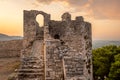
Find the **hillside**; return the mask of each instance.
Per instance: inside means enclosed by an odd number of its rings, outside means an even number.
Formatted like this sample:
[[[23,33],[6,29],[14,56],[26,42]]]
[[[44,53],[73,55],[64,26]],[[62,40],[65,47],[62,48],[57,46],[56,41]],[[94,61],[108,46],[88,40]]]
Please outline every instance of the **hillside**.
[[[93,40],[92,45],[92,47],[93,49],[101,47],[108,45],[115,45],[120,46],[120,41],[118,41],[110,40],[112,41],[108,40]]]
[[[0,41],[0,58],[11,57],[16,57],[20,56],[20,52],[22,48],[22,40],[11,40],[9,41]]]
[[[5,41],[14,40],[18,40],[23,38],[20,36],[9,36],[5,34],[0,33],[0,41]]]
[[[18,68],[19,63],[20,65],[20,59],[17,57],[14,57],[10,58],[0,58],[0,80],[8,80],[8,77],[14,72],[16,68]]]

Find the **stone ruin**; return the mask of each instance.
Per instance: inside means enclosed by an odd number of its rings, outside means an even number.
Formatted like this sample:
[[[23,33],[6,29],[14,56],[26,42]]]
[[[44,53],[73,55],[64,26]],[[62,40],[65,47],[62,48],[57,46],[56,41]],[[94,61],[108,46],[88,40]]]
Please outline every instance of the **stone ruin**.
[[[21,56],[21,65],[19,70],[18,68],[18,80],[93,80],[92,77],[92,51],[91,24],[87,22],[85,22],[83,17],[81,16],[76,17],[76,19],[75,20],[71,20],[71,15],[67,12],[62,15],[62,21],[55,21],[50,19],[50,14],[45,13],[45,12],[34,10],[26,11],[25,9],[24,14],[24,31],[23,48]],[[43,15],[44,19],[44,26],[40,27],[37,21],[36,20],[36,16],[39,14]]]

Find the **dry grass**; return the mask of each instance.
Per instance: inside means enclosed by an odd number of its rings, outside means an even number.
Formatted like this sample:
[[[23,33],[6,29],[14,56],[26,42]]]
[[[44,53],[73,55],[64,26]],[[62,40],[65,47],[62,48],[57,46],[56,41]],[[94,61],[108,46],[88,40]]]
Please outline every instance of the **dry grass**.
[[[18,68],[20,64],[19,58],[0,58],[0,80],[7,80],[9,75],[11,75],[14,71],[14,70]]]

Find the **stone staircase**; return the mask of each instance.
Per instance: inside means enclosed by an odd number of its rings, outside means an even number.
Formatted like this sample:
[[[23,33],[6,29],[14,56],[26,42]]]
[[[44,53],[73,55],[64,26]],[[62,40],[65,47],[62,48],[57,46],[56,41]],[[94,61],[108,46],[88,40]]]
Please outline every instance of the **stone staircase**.
[[[20,78],[17,80],[44,80],[44,66],[41,60],[40,62],[40,59],[35,57],[34,57],[31,57],[27,58],[23,58],[22,61],[23,59],[21,66],[21,68],[17,70],[18,74],[18,78]]]

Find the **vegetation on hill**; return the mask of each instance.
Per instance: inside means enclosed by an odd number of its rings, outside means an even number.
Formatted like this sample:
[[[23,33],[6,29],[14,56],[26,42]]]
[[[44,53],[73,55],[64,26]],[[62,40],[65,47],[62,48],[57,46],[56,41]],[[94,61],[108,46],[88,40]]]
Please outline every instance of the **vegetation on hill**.
[[[94,80],[120,80],[120,46],[111,45],[109,46],[105,46],[100,48],[94,49],[92,53],[93,53],[93,70]]]

